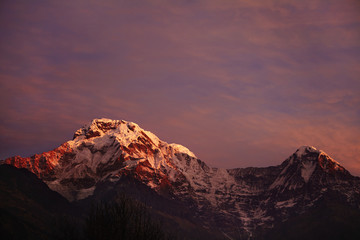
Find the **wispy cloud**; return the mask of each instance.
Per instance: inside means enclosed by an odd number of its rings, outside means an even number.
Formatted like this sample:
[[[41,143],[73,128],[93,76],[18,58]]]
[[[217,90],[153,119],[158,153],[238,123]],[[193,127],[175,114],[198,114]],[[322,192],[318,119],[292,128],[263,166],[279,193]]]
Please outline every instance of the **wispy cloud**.
[[[356,0],[336,1],[215,1],[85,1],[70,2],[44,1],[3,1],[0,5],[0,98],[1,128],[2,157],[17,154],[31,154],[33,149],[44,151],[69,137],[76,128],[95,117],[121,118],[137,122],[166,140],[183,144],[212,165],[229,167],[278,164],[300,145],[312,144],[331,154],[356,174],[360,174],[359,152],[360,92],[360,4]]]

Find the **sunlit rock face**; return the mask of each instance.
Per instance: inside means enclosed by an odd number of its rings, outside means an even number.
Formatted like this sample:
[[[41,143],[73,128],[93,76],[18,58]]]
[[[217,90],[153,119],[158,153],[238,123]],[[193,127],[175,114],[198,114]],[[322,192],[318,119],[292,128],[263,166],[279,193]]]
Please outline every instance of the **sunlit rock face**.
[[[51,151],[25,158],[17,156],[7,159],[3,162],[21,168],[25,168],[34,173],[52,189],[58,192],[71,201],[83,199],[92,195],[97,188],[105,183],[115,183],[125,176],[134,178],[159,194],[175,201],[180,201],[189,205],[205,227],[218,228],[231,235],[238,230],[250,237],[258,228],[270,228],[278,221],[283,221],[293,215],[302,213],[313,206],[330,192],[337,192],[343,202],[359,208],[360,204],[360,179],[353,176],[338,163],[321,151],[309,146],[301,147],[280,165],[263,168],[241,168],[233,169],[211,168],[198,158],[186,147],[176,144],[168,144],[150,132],[144,130],[134,123],[121,120],[95,119],[91,122],[74,133],[74,138]]]

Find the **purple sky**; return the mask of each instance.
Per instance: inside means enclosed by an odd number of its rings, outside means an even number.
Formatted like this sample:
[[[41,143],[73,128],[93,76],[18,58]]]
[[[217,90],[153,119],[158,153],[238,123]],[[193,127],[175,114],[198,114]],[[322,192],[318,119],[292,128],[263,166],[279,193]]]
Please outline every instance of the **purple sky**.
[[[132,121],[157,135],[160,139],[185,145],[200,158],[212,166],[229,168],[278,165],[302,145],[312,145],[325,151],[355,175],[360,175],[360,2],[355,0],[265,1],[206,0],[202,1],[143,1],[133,0],[123,1],[73,0],[69,1],[1,0],[0,5],[0,115],[0,159],[16,155],[28,156],[50,150],[72,138],[74,131],[94,118],[103,117]]]

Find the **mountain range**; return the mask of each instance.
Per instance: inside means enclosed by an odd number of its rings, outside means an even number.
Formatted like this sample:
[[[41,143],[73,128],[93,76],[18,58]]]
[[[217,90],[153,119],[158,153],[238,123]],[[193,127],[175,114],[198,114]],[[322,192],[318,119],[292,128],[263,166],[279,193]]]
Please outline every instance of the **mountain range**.
[[[152,133],[143,129],[135,123],[122,120],[101,119],[93,120],[76,131],[72,140],[66,142],[54,150],[29,157],[16,156],[0,161],[3,164],[26,169],[37,176],[50,189],[68,200],[61,205],[87,204],[95,200],[109,200],[119,192],[124,192],[149,205],[157,215],[161,217],[169,228],[182,232],[181,237],[187,239],[286,239],[297,231],[307,234],[302,230],[297,230],[298,226],[308,226],[307,231],[310,235],[295,234],[292,238],[300,237],[310,239],[320,239],[330,233],[330,238],[347,233],[350,240],[359,235],[360,219],[360,178],[352,175],[336,161],[322,151],[310,146],[301,146],[283,162],[277,166],[257,168],[253,167],[228,169],[210,167],[187,148],[178,144],[167,144]],[[316,216],[321,214],[328,217],[319,223]],[[340,226],[337,230],[326,228],[333,225]],[[293,232],[285,232],[293,227]]]

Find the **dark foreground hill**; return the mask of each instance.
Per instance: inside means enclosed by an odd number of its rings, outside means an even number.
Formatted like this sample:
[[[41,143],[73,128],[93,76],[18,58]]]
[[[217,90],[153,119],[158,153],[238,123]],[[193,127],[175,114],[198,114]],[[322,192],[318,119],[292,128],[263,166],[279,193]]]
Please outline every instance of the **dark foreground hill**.
[[[69,216],[78,217],[79,213],[74,206],[58,193],[50,190],[46,184],[39,179],[32,173],[25,169],[18,169],[9,165],[0,165],[0,231],[1,239],[49,239],[55,230],[56,221],[63,216]]]

